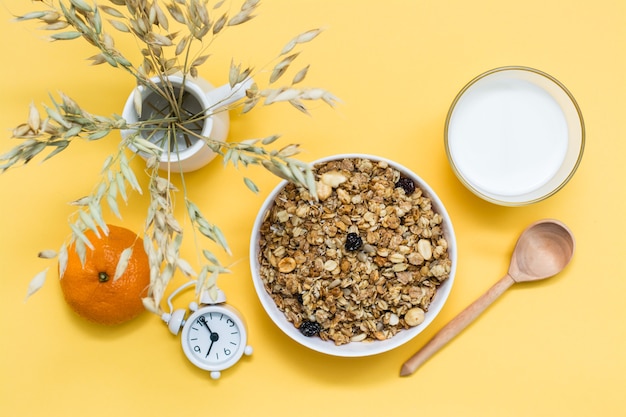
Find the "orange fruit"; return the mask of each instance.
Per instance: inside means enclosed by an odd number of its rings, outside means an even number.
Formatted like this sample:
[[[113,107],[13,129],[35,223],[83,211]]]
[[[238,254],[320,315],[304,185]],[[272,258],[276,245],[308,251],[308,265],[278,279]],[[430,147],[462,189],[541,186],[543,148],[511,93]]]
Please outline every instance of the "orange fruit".
[[[108,224],[109,231],[108,236],[101,232],[99,239],[92,230],[85,231],[85,235],[93,245],[94,250],[87,248],[85,265],[83,266],[72,245],[69,249],[66,270],[60,281],[61,287],[65,300],[74,311],[88,320],[105,325],[121,324],[134,318],[145,310],[141,299],[146,295],[150,280],[150,271],[148,257],[144,249],[142,239],[130,230]],[[132,252],[125,271],[118,279],[114,280],[116,269],[122,252],[132,246]]]

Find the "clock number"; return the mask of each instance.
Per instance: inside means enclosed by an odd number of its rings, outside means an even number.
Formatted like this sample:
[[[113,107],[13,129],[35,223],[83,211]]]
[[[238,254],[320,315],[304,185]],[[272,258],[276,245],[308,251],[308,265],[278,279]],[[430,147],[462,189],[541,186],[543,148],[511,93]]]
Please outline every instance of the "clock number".
[[[231,352],[228,348],[224,348],[224,353],[227,357],[228,356],[232,353]]]
[[[195,352],[200,353],[201,351],[201,350],[200,346],[197,345],[193,347],[193,349]]]
[[[227,318],[227,323],[229,326],[230,327],[236,326],[235,325],[235,324],[233,320],[229,318],[228,320]]]

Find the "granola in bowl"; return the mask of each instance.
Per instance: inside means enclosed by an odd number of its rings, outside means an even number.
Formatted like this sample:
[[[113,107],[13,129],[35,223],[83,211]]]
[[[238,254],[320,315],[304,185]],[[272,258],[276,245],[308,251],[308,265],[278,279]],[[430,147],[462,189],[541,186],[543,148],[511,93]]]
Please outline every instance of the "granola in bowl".
[[[450,290],[456,266],[456,252],[454,234],[448,214],[439,199],[429,186],[416,175],[400,165],[382,158],[366,155],[340,155],[315,162],[314,167],[317,182],[318,200],[312,199],[308,192],[286,182],[281,183],[267,199],[256,220],[251,241],[251,260],[253,280],[261,302],[272,319],[289,337],[315,350],[339,356],[363,356],[386,351],[406,342],[423,330],[439,312]]]

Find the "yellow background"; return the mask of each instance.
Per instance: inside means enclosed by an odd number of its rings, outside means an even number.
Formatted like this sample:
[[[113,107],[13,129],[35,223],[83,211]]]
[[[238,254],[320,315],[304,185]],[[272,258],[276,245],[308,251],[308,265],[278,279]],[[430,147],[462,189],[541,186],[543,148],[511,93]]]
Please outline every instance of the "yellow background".
[[[449,416],[626,416],[626,340],[625,193],[626,3],[622,0],[474,0],[389,0],[385,1],[327,0],[265,0],[256,19],[226,34],[213,51],[214,55],[199,72],[217,85],[226,82],[230,58],[259,67],[270,61],[293,35],[320,25],[328,30],[305,48],[299,65],[312,64],[305,84],[329,89],[344,101],[336,110],[316,104],[310,118],[285,105],[262,108],[244,117],[233,115],[231,140],[281,133],[283,143],[302,143],[302,159],[309,161],[335,153],[360,152],[391,158],[419,173],[438,192],[452,216],[458,240],[459,268],[448,304],[428,329],[406,346],[374,357],[346,359],[325,356],[296,345],[272,324],[255,296],[248,265],[249,236],[257,209],[278,180],[258,168],[242,173],[217,162],[187,177],[191,196],[210,219],[222,227],[232,246],[233,274],[219,281],[232,303],[246,315],[254,353],[215,381],[186,361],[178,341],[155,316],[148,314],[120,328],[104,328],[86,322],[67,309],[56,281],[55,263],[36,258],[39,249],[58,248],[69,233],[66,218],[73,210],[66,203],[90,192],[105,156],[116,148],[117,133],[95,143],[78,143],[46,164],[33,163],[0,176],[1,203],[0,222],[0,416],[215,415],[331,416],[406,415]],[[587,142],[582,164],[568,186],[546,201],[523,208],[499,207],[477,199],[458,182],[447,163],[443,143],[444,120],[452,99],[467,81],[485,70],[504,65],[526,65],[542,70],[562,81],[576,97],[586,120]],[[96,53],[81,41],[48,43],[34,23],[12,23],[10,17],[39,7],[24,0],[3,0],[0,9],[0,120],[2,153],[14,145],[9,130],[26,119],[29,102],[49,103],[48,94],[63,91],[94,114],[119,113],[133,82],[128,76],[107,66],[90,67],[84,59]],[[569,225],[577,237],[577,253],[564,273],[546,282],[514,286],[469,328],[409,378],[398,377],[400,365],[446,323],[505,273],[517,235],[527,224],[544,217],[556,217]],[[134,194],[121,222],[111,215],[106,220],[140,231],[147,197]],[[48,266],[51,272],[43,289],[24,303],[28,280]],[[243,185],[242,175],[253,177],[262,190],[256,196]],[[185,247],[190,259],[194,248]],[[184,296],[176,306],[184,308]]]

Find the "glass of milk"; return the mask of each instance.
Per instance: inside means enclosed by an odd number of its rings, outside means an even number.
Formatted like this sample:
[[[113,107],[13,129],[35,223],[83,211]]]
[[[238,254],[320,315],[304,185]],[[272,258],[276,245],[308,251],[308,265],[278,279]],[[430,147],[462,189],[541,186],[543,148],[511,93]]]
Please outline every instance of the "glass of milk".
[[[558,80],[545,73],[528,67],[510,66],[493,69],[482,74],[470,81],[455,98],[447,116],[444,133],[447,156],[456,175],[465,186],[478,196],[493,203],[508,206],[520,206],[540,201],[554,194],[568,182],[579,165],[583,153],[585,138],[584,122],[580,109],[571,93]]]

